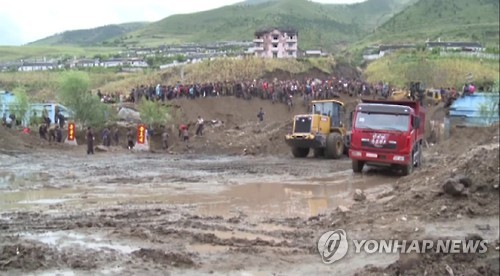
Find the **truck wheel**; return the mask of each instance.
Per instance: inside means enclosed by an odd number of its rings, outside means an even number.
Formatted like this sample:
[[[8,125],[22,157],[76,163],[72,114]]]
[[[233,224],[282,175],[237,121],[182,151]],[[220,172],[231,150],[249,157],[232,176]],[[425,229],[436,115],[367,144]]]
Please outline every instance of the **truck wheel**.
[[[420,169],[422,162],[422,146],[419,144],[417,147],[418,152],[417,157],[416,163],[416,167],[419,167]]]
[[[316,148],[315,150],[314,148],[313,155],[315,158],[319,158],[324,156],[325,150],[324,148]]]
[[[342,136],[338,133],[334,132],[335,133],[330,133],[327,137],[325,152],[325,157],[331,159],[338,159],[342,157],[344,150],[344,144]]]
[[[352,169],[354,173],[361,173],[364,166],[364,162],[362,161],[356,160],[352,160]]]
[[[292,151],[293,156],[297,158],[304,158],[308,156],[310,149],[308,148],[301,148],[295,147],[297,148],[293,148]]]
[[[413,170],[414,165],[413,152],[412,152],[410,157],[411,159],[409,163],[405,166],[402,168],[402,172],[403,176],[406,176],[411,174]]]

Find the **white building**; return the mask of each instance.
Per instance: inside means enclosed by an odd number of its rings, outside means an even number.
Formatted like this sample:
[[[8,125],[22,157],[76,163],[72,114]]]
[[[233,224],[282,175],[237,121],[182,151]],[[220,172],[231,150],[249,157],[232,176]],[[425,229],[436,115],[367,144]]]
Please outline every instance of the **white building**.
[[[298,52],[298,31],[292,29],[288,29],[272,28],[255,32],[255,36],[253,41],[254,45],[253,49],[255,56],[259,57],[270,58],[297,58]]]
[[[17,70],[22,72],[37,71],[44,71],[51,70],[59,68],[57,64],[58,63],[50,62],[23,62],[21,66]]]

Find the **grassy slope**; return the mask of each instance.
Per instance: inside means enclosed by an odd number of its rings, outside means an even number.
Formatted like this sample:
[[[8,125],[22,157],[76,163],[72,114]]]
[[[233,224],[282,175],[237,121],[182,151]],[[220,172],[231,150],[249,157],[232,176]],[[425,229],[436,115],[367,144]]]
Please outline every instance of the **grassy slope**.
[[[373,82],[386,81],[399,87],[404,87],[411,81],[423,81],[429,87],[449,87],[453,86],[460,88],[466,80],[466,75],[470,73],[474,76],[474,81],[480,85],[485,84],[490,84],[498,79],[500,67],[498,61],[492,60],[486,60],[480,61],[476,59],[460,58],[446,58],[426,52],[402,51],[401,52],[390,55],[375,61],[369,64],[365,71],[365,75],[368,81]]]
[[[277,0],[261,3],[245,3],[222,7],[217,9],[192,14],[178,15],[171,16],[147,26],[130,34],[134,37],[125,41],[130,44],[151,44],[187,42],[201,42],[227,40],[252,40],[254,31],[263,27],[276,26],[288,26],[296,28],[299,32],[301,48],[322,48],[331,49],[333,44],[344,42],[351,42],[361,37],[366,31],[374,28],[377,24],[415,0],[369,0],[360,4],[346,5],[320,4],[304,0]]]
[[[490,45],[498,45],[499,37],[499,0],[421,0],[392,18],[381,26],[374,34],[368,37],[365,41],[378,42],[389,42],[398,41],[415,42],[415,40],[424,41],[427,39],[436,40],[439,36],[443,40],[455,40],[478,41]]]
[[[76,30],[67,31],[30,43],[29,45],[43,46],[52,45],[65,45],[86,46],[97,45],[107,40],[113,40],[114,38],[118,38],[128,33],[145,26],[148,23],[140,22],[131,22],[133,23],[116,24],[98,27],[97,28]]]
[[[417,2],[419,0],[379,0],[375,1],[369,1],[346,5],[338,5],[336,9],[335,17],[342,22],[346,22],[357,25],[361,28],[367,31],[371,31],[378,27],[398,13],[402,11],[409,6]]]

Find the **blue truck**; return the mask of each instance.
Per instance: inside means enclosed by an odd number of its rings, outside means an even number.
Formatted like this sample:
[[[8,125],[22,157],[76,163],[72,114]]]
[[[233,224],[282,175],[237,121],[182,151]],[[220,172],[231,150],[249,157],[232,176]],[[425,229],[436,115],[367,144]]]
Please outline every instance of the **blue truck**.
[[[25,117],[21,121],[23,126],[28,126],[32,123],[31,120],[36,117],[41,118],[42,114],[46,111],[52,123],[56,121],[56,113],[58,109],[66,120],[71,120],[72,116],[71,110],[61,104],[48,102],[50,103],[31,103]],[[0,113],[2,117],[8,117],[13,112],[12,108],[15,107],[15,97],[14,93],[7,91],[0,91]]]

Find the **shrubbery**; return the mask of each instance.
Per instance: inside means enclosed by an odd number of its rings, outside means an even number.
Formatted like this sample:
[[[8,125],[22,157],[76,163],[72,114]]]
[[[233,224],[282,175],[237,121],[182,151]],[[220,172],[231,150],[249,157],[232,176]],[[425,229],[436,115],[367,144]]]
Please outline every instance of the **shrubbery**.
[[[59,83],[58,95],[59,101],[70,109],[75,120],[79,125],[83,127],[87,126],[98,127],[105,125],[110,115],[110,107],[100,101],[100,100],[97,96],[92,94],[90,90],[90,82],[89,75],[83,72],[73,71],[71,72],[65,72],[62,76]]]

